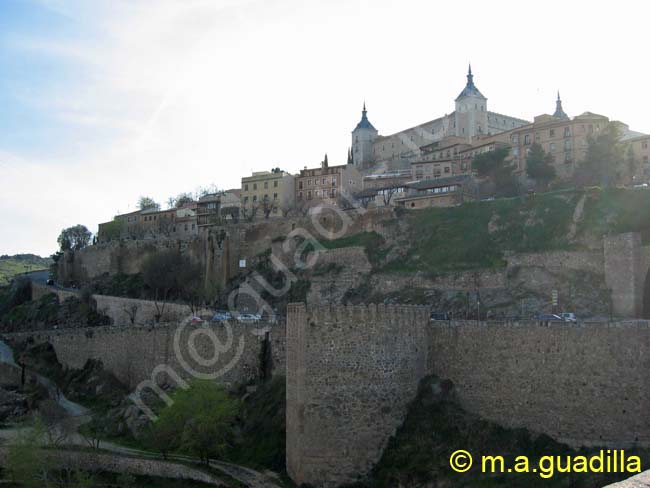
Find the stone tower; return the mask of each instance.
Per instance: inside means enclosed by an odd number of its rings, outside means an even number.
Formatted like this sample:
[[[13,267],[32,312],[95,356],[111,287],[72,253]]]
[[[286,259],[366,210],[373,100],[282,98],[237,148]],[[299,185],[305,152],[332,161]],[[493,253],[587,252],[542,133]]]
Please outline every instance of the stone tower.
[[[487,98],[485,98],[474,84],[472,71],[470,64],[467,76],[467,84],[455,101],[455,135],[466,139],[471,142],[472,137],[479,135],[488,133],[487,104]]]
[[[568,116],[564,111],[562,107],[562,102],[561,100],[559,91],[558,90],[557,96],[555,113],[553,115],[554,117],[565,120],[569,120]]]
[[[366,106],[364,101],[361,120],[352,132],[352,163],[359,168],[367,167],[373,161],[372,146],[378,135],[378,131],[374,127],[368,120]]]

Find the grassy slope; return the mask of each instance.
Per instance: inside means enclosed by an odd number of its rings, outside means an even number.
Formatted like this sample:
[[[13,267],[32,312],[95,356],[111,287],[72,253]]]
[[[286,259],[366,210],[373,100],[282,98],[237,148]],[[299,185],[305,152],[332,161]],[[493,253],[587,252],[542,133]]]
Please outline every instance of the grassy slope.
[[[37,256],[29,255],[23,255],[21,256],[14,256],[8,257],[4,256],[0,257],[0,286],[7,284],[14,275],[29,271],[47,269],[51,262],[48,258],[41,258]]]
[[[405,256],[389,263],[382,268],[386,271],[405,272],[423,271],[431,273],[503,266],[505,252],[537,252],[574,249],[578,246],[568,240],[567,235],[571,226],[576,205],[582,196],[583,192],[557,192],[521,198],[502,199],[486,202],[474,202],[451,208],[435,208],[416,211],[404,212],[401,217],[408,223],[409,233],[405,236],[411,248]],[[588,235],[599,239],[603,234],[636,231],[641,232],[645,243],[650,242],[650,191],[613,189],[605,191],[590,189],[586,193],[583,217],[577,226],[578,237]]]

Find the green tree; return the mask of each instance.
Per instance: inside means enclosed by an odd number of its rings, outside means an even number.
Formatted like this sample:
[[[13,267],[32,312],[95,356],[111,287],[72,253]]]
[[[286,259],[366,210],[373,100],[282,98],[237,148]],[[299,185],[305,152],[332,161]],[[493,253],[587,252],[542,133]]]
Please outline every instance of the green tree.
[[[480,177],[491,179],[495,185],[496,189],[496,193],[500,196],[512,196],[516,194],[517,190],[517,184],[513,173],[515,169],[515,165],[508,160],[511,148],[506,146],[477,155],[472,162],[473,167]]]
[[[614,123],[610,123],[599,133],[594,137],[589,137],[587,151],[585,159],[581,166],[582,172],[581,172],[589,184],[599,184],[605,187],[614,186],[620,179],[624,170],[623,163],[625,160],[625,146],[621,142],[621,135],[618,126]]]
[[[207,464],[208,460],[212,457],[220,457],[225,453],[232,437],[232,429],[239,407],[239,403],[230,397],[224,388],[211,381],[199,380],[193,380],[188,389],[178,389],[171,395],[172,403],[161,411],[158,419],[152,426],[152,436],[158,440],[158,448],[164,445],[165,452],[176,450],[198,457]]]
[[[154,209],[158,210],[160,209],[160,205],[152,198],[147,196],[141,196],[138,201],[138,206],[139,210],[143,210]]]
[[[120,238],[124,229],[124,220],[117,218],[115,218],[110,222],[102,225],[102,236],[103,240],[107,241],[116,240]]]
[[[174,203],[176,208],[180,208],[187,204],[193,203],[194,202],[194,198],[193,197],[190,193],[185,192],[180,194],[174,199]]]
[[[639,162],[636,158],[632,144],[628,144],[626,152],[627,171],[628,175],[627,174],[628,183],[634,183],[636,175],[639,169]]]
[[[77,251],[87,246],[90,242],[92,235],[90,231],[83,225],[78,225],[63,229],[60,234],[57,240],[58,243],[62,252],[69,250]]]
[[[18,437],[12,445],[8,448],[6,467],[12,480],[21,486],[29,488],[39,488],[53,486],[53,481],[50,475],[53,467],[46,456],[39,451],[43,446],[44,429],[38,418],[33,429],[29,429]]]
[[[528,176],[539,184],[544,188],[547,188],[549,183],[556,177],[556,172],[553,163],[553,158],[551,154],[547,154],[539,143],[535,143],[531,147],[526,159],[526,171]]]

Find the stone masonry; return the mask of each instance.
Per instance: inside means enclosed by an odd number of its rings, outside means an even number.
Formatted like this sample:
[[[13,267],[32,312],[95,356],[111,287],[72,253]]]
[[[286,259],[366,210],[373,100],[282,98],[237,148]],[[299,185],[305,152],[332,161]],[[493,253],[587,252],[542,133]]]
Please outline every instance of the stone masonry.
[[[291,304],[288,311],[287,390],[287,469],[294,482],[324,486],[335,486],[365,476],[378,460],[389,438],[403,421],[408,404],[416,393],[419,379],[426,373],[428,351],[425,339],[429,313],[425,307],[371,305],[365,306],[321,306],[307,307],[301,304]]]
[[[543,433],[575,447],[584,445],[623,448],[634,446],[650,446],[650,379],[647,374],[650,364],[650,322],[641,320],[613,323],[559,324],[547,327],[532,322],[487,324],[466,321],[436,323],[428,322],[427,310],[400,306],[310,307],[289,305],[287,328],[287,469],[294,482],[329,487],[364,477],[378,460],[389,438],[404,420],[407,406],[414,396],[419,380],[428,373],[453,381],[462,408],[505,426]]]

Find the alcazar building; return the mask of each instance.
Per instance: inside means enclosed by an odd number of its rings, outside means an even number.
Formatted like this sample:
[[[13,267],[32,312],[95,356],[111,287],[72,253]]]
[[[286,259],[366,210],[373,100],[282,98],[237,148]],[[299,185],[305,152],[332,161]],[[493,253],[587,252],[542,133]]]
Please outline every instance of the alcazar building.
[[[420,154],[419,148],[452,136],[465,140],[470,144],[475,136],[496,134],[529,124],[526,120],[489,111],[486,97],[479,90],[474,83],[471,65],[467,75],[467,84],[455,100],[455,111],[450,114],[388,136],[381,136],[368,119],[365,104],[363,108],[361,120],[352,133],[352,158],[356,166],[363,168],[379,165],[383,163],[387,165],[387,169],[406,168],[411,160]]]

